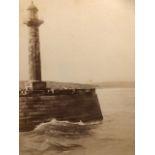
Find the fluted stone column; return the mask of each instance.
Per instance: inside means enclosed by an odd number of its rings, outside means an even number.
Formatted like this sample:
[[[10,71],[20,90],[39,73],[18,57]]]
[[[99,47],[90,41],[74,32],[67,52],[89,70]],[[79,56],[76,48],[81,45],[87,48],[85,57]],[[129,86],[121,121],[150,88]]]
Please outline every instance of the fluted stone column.
[[[38,27],[29,27],[29,31],[30,35],[28,36],[30,36],[29,41],[29,79],[33,81],[41,81],[41,65],[40,54],[39,39],[39,32]]]

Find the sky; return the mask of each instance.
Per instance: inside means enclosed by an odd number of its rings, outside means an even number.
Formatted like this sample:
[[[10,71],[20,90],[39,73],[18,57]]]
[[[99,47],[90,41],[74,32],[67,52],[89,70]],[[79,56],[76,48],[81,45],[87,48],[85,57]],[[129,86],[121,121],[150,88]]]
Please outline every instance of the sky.
[[[42,80],[55,81],[84,83],[112,81],[134,81],[134,42],[134,0],[34,0],[35,5],[39,8],[39,18],[44,20],[44,24],[40,25],[40,42],[41,56]],[[29,0],[20,0],[20,18],[19,22],[20,28],[19,67],[19,76],[20,80],[29,80],[28,71],[28,28],[23,23],[27,16],[27,8],[31,1]]]

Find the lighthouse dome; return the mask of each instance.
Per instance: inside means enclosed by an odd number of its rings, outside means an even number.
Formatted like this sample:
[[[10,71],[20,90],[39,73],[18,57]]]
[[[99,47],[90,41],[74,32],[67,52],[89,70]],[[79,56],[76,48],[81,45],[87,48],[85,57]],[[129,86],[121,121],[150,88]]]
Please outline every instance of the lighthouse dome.
[[[39,9],[35,6],[33,0],[28,8],[28,10],[37,12],[38,10]]]

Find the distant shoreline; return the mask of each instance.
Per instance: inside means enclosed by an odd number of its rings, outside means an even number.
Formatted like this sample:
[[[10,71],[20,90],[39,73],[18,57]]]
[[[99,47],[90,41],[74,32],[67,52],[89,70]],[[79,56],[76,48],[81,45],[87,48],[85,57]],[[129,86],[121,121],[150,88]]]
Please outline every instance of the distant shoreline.
[[[134,88],[135,86],[135,82],[102,82],[104,83],[100,83],[96,84],[96,88]]]
[[[129,82],[128,81],[126,82],[127,81],[119,82],[107,82],[95,83],[87,84],[89,83],[85,84],[77,83],[59,82],[51,81],[47,81],[47,86],[48,88],[61,89],[65,88],[72,89],[78,88],[82,89],[97,88],[95,89],[110,88],[134,88],[135,86],[135,82],[131,82],[133,81]],[[24,85],[26,84],[23,84],[27,81],[20,81],[19,83],[19,87],[20,89],[24,89]]]

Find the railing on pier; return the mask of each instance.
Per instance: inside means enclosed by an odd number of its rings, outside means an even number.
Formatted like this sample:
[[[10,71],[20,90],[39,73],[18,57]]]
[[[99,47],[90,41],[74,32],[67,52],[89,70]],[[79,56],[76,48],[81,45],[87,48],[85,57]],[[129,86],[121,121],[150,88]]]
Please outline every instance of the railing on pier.
[[[58,89],[46,88],[48,89],[41,90],[37,90],[21,89],[19,91],[19,95],[22,96],[38,95],[50,95],[50,96],[54,95],[52,96],[57,95],[76,95],[89,94],[87,95],[91,94],[90,95],[94,93],[95,93],[95,88],[85,89],[79,89],[81,88],[73,89]]]

